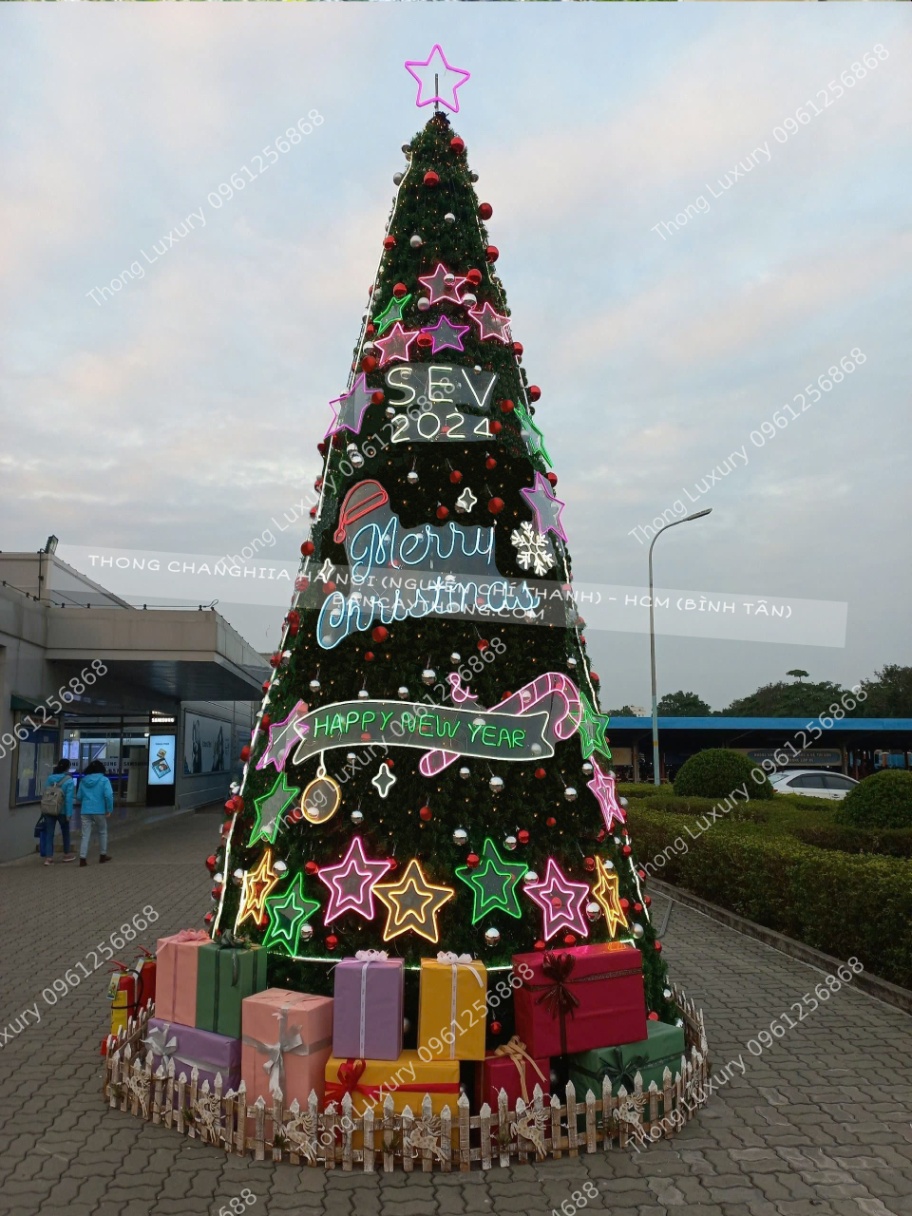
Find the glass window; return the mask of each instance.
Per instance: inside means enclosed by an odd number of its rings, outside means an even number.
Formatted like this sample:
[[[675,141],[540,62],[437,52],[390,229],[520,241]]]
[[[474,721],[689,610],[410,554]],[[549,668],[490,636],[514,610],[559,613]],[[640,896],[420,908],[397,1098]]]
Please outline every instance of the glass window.
[[[824,781],[824,774],[820,773],[814,773],[812,774],[803,774],[794,778],[791,783],[792,788],[803,789],[821,789],[825,788]]]
[[[843,775],[830,773],[825,775],[825,780],[826,788],[833,790],[848,791],[854,788],[855,782],[849,778]]]

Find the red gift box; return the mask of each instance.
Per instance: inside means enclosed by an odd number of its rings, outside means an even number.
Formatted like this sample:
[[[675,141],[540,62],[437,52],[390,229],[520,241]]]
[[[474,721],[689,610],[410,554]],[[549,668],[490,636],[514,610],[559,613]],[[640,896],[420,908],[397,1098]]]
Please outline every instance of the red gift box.
[[[487,1102],[493,1111],[497,1111],[499,1090],[505,1090],[509,1109],[515,1111],[517,1099],[521,1098],[527,1106],[532,1104],[535,1086],[541,1087],[545,1104],[549,1102],[550,1057],[535,1058],[530,1056],[518,1036],[514,1036],[510,1041],[486,1056],[485,1060],[476,1064],[476,1085],[475,1090],[476,1108]]]
[[[534,1058],[556,1056],[602,1047],[621,1045],[645,1039],[647,1034],[641,953],[634,947],[612,948],[606,943],[586,945],[557,952],[532,953],[513,956],[513,971],[521,982],[514,995],[516,1032]]]

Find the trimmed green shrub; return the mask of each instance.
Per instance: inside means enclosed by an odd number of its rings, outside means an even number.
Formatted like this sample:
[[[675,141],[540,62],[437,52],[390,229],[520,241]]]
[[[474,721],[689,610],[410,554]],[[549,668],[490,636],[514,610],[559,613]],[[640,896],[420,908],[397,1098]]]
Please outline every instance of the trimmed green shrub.
[[[773,789],[762,770],[741,753],[727,749],[706,749],[689,758],[682,766],[674,780],[674,791],[677,795],[725,799],[746,785],[748,799],[767,799],[773,797]],[[764,776],[761,784],[752,774]]]
[[[912,858],[912,829],[865,829],[836,823],[810,826],[794,826],[790,833],[801,842],[815,847],[854,854],[865,853],[899,857]]]
[[[888,769],[865,778],[853,789],[842,803],[837,816],[837,821],[860,828],[912,828],[912,772]]]

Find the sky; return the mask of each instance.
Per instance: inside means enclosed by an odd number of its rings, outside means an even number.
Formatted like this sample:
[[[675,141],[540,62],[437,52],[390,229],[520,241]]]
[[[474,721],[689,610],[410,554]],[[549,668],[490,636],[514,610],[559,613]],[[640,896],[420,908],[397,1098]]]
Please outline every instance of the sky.
[[[441,42],[450,62],[473,72],[453,121],[494,214],[489,226],[529,379],[543,388],[537,415],[558,475],[576,582],[592,587],[646,588],[649,527],[709,507],[713,514],[664,534],[655,549],[656,587],[738,604],[740,627],[684,609],[658,615],[659,692],[691,688],[717,708],[796,667],[848,686],[887,663],[909,663],[910,223],[912,36],[903,10],[890,5],[632,5],[411,5],[3,6],[0,22],[2,196],[0,200],[0,548],[34,551],[55,533],[62,556],[116,591],[118,572],[90,570],[87,553],[222,555],[271,532],[270,561],[294,562],[307,520],[278,532],[269,522],[291,515],[321,469],[316,447],[329,419],[328,401],[343,391],[405,144],[426,119],[402,63]],[[631,626],[594,628],[587,637],[607,706],[649,704],[649,652],[643,610]],[[288,597],[237,604],[223,590],[218,608],[260,650],[274,647]],[[803,608],[802,629],[740,619],[759,600]],[[314,129],[272,163],[261,150],[313,111]],[[855,368],[826,392],[817,382],[843,359]],[[152,576],[133,592],[150,601],[165,595]],[[247,186],[222,202],[217,189],[234,175]],[[208,599],[206,586],[185,586],[187,600]]]

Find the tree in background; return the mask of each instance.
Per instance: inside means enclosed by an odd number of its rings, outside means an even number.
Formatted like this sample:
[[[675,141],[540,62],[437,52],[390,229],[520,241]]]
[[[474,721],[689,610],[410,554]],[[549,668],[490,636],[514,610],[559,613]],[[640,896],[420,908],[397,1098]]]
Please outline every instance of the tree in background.
[[[735,700],[721,712],[727,716],[754,717],[815,717],[843,695],[845,690],[839,685],[828,681],[816,683],[788,683],[781,681],[762,686],[753,693]]]
[[[862,686],[867,695],[867,699],[860,711],[865,717],[897,717],[908,718],[912,717],[912,666],[886,665],[880,671],[876,671],[873,679],[861,680]]]
[[[663,696],[658,703],[658,711],[660,715],[671,716],[711,716],[712,710],[708,703],[693,692],[686,692],[681,690]]]
[[[810,674],[804,669],[790,669],[786,674],[795,678],[800,682]]]

